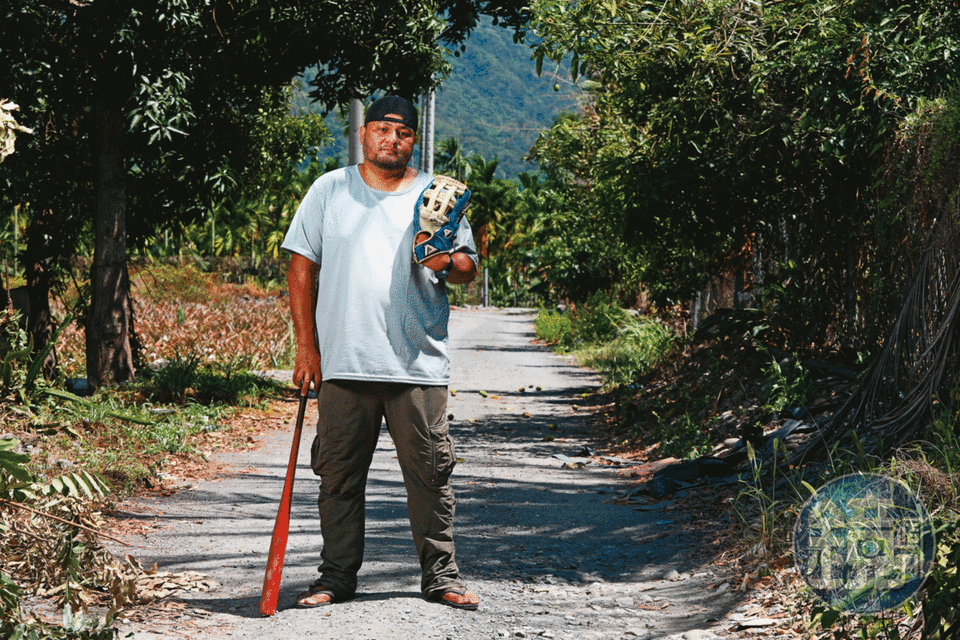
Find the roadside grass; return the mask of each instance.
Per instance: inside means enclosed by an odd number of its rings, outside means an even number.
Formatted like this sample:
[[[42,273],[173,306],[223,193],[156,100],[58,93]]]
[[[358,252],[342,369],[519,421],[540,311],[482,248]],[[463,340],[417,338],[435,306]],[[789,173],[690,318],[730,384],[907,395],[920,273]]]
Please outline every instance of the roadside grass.
[[[0,414],[4,430],[17,434],[31,446],[30,471],[42,478],[64,468],[82,468],[110,479],[117,495],[125,495],[143,488],[159,486],[170,455],[201,457],[192,441],[202,434],[219,430],[239,409],[262,406],[285,393],[282,385],[256,372],[274,368],[287,368],[293,356],[288,301],[276,291],[264,291],[253,286],[224,283],[218,274],[205,273],[193,264],[177,266],[153,263],[132,268],[136,331],[140,346],[140,360],[136,380],[116,387],[99,389],[91,398],[81,398],[63,390],[64,379],[83,377],[84,335],[78,321],[65,326],[56,345],[61,368],[58,378],[48,382],[40,379],[28,389],[15,389]],[[65,315],[83,286],[82,282],[55,305],[54,315]],[[24,380],[18,369],[27,369],[31,362],[14,363],[9,379]]]
[[[830,451],[825,459],[801,466],[792,465],[786,442],[773,441],[758,449],[748,445],[737,482],[720,489],[696,488],[694,494],[714,492],[715,509],[729,511],[736,523],[723,538],[717,561],[741,573],[734,587],[747,599],[755,591],[758,612],[773,589],[791,621],[790,633],[811,638],[900,640],[920,637],[953,640],[960,638],[960,502],[960,414],[948,410],[932,422],[927,438],[885,460],[864,455],[860,447]],[[741,317],[733,312],[709,331],[690,336],[670,332],[652,320],[624,319],[612,339],[593,341],[582,339],[592,331],[577,327],[577,322],[599,318],[600,325],[613,315],[606,308],[593,313],[581,308],[576,314],[542,309],[535,322],[537,336],[559,352],[570,354],[602,375],[608,411],[603,420],[614,453],[651,462],[672,457],[684,460],[730,448],[729,443],[768,431],[799,414],[816,422],[826,419],[843,403],[852,382],[812,376],[796,355],[776,355],[758,339],[763,319],[756,311]],[[831,477],[858,472],[874,473],[902,481],[921,499],[933,521],[937,544],[934,565],[921,593],[897,609],[874,615],[850,615],[819,600],[792,564],[792,539],[798,516],[813,488]],[[674,502],[692,499],[680,491],[669,498]],[[960,400],[960,389],[950,401],[953,408]]]
[[[607,300],[595,297],[601,306],[597,308],[588,304],[567,314],[554,311],[540,310],[535,319],[536,337],[560,351],[572,353],[581,364],[597,371],[602,377],[605,390],[631,384],[651,371],[677,348],[681,341],[680,336],[670,328],[654,319],[642,316],[634,317],[622,310],[616,309]]]

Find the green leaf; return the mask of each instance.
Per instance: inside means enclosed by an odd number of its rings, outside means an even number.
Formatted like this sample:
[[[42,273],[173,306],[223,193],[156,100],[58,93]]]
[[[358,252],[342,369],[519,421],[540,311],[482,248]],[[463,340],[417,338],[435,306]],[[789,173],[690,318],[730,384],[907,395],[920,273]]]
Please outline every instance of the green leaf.
[[[839,618],[841,613],[839,610],[833,609],[828,609],[823,612],[820,619],[821,627],[825,629],[833,627]]]
[[[31,474],[27,471],[24,465],[30,461],[30,455],[18,453],[14,451],[19,445],[19,440],[15,439],[4,439],[0,441],[0,469],[4,470],[15,479],[21,482],[30,482],[32,478]]]
[[[76,495],[79,493],[77,485],[75,482],[73,477],[69,475],[65,475],[60,477],[64,486],[68,489],[67,495]]]
[[[54,332],[44,347],[35,356],[28,370],[25,382],[25,386],[30,387],[39,374],[42,367],[49,353],[53,350],[56,345],[60,335],[67,326],[72,322],[74,316],[71,312],[58,327]]]
[[[87,407],[93,407],[92,403],[72,393],[55,389],[43,389],[42,392],[47,395],[77,403]],[[155,424],[155,421],[130,415],[125,413],[110,410],[104,413],[118,419],[138,424],[150,426]]]

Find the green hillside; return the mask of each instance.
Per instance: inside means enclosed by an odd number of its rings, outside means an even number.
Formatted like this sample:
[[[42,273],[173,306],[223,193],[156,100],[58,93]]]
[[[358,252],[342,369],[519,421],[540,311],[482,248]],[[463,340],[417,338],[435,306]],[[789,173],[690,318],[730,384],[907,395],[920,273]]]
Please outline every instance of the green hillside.
[[[468,41],[466,51],[456,57],[451,54],[452,72],[444,81],[436,99],[436,143],[451,136],[458,137],[465,154],[477,152],[489,160],[497,157],[501,160],[498,172],[501,177],[513,178],[520,171],[535,170],[535,166],[522,160],[541,130],[548,127],[557,113],[576,109],[576,96],[567,82],[559,81],[560,91],[554,91],[554,77],[537,77],[528,45],[513,43],[511,31],[485,23],[476,29]],[[347,160],[347,146],[343,123],[336,114],[330,114],[327,121],[337,139],[323,151],[323,155],[340,157],[343,164]]]

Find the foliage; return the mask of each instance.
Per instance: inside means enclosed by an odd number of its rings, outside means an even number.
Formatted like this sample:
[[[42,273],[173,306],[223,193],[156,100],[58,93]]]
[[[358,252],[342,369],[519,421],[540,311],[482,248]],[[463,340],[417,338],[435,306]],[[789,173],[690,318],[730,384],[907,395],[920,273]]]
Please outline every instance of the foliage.
[[[676,348],[679,338],[676,333],[657,320],[646,317],[632,317],[620,307],[614,298],[598,292],[589,302],[576,306],[567,313],[541,309],[535,319],[535,332],[538,338],[562,350],[574,349],[581,364],[599,372],[603,378],[605,387],[615,387],[632,384],[655,368],[658,363]]]
[[[616,337],[621,327],[627,321],[627,313],[613,296],[601,291],[595,291],[586,303],[572,306],[569,312],[570,316],[571,331],[567,347],[590,344],[597,344],[609,341]]]
[[[24,465],[29,461],[29,456],[25,454],[16,452],[19,445],[19,441],[12,438],[0,439],[0,473],[0,477],[9,478],[15,481],[24,483],[29,482],[31,478]]]
[[[960,613],[954,603],[960,601],[960,432],[957,428],[960,418],[956,412],[943,412],[929,427],[927,440],[907,450],[891,463],[891,470],[916,491],[932,514],[936,531],[937,548],[934,566],[924,586],[925,592],[923,603],[925,637],[940,640],[955,640],[960,637]]]
[[[786,444],[780,440],[774,440],[768,450],[758,452],[750,442],[746,444],[749,469],[741,478],[741,490],[739,496],[738,514],[756,538],[762,552],[758,555],[765,556],[769,553],[780,555],[786,553],[797,514],[802,505],[803,485],[802,474],[792,469],[789,463]]]
[[[595,265],[615,280],[619,264],[635,263],[655,305],[687,300],[709,274],[742,273],[758,288],[776,281],[791,282],[794,307],[775,316],[785,324],[784,346],[872,344],[862,330],[879,315],[889,318],[883,287],[896,287],[901,280],[880,277],[880,272],[905,265],[887,262],[904,236],[884,236],[898,212],[878,209],[877,177],[899,121],[925,97],[933,97],[956,83],[958,7],[883,2],[826,4],[817,0],[791,0],[776,3],[646,2],[615,4],[594,0],[571,5],[557,0],[533,2],[537,64],[571,55],[571,77],[582,78],[590,102],[578,116],[559,117],[535,148],[535,156],[548,177],[557,181],[572,215],[565,219],[565,245],[595,247],[598,236],[611,243],[583,255],[583,262]],[[779,266],[793,260],[795,274],[784,274]],[[774,312],[783,299],[769,301]]]
[[[535,319],[535,333],[538,338],[548,343],[553,345],[565,343],[569,341],[569,337],[572,331],[570,319],[568,315],[558,311],[553,311],[540,309]]]
[[[660,322],[653,319],[641,317],[628,321],[619,328],[616,337],[612,340],[604,342],[595,348],[589,348],[581,353],[579,359],[582,364],[599,372],[603,379],[603,386],[608,388],[634,384],[639,379],[649,373],[670,353],[676,348],[679,338],[674,332]]]
[[[808,397],[812,387],[808,374],[796,357],[788,357],[779,360],[772,356],[770,363],[764,372],[769,384],[769,392],[766,399],[765,408],[773,414],[778,414],[786,408],[799,407],[804,407],[808,401]]]
[[[925,586],[926,592],[923,608],[925,616],[924,630],[925,637],[940,640],[954,640],[960,636],[960,609],[955,605],[960,599],[960,516],[954,512],[952,522],[939,522],[938,537],[937,560]]]
[[[194,222],[180,229],[175,239],[176,255],[181,255],[185,248],[195,258],[215,256],[248,257],[254,270],[259,262],[269,263],[279,261],[282,253],[280,247],[297,207],[311,185],[319,176],[338,167],[337,159],[331,158],[323,164],[314,159],[302,167],[282,163],[276,171],[263,177],[264,184],[250,184],[220,199],[212,206],[203,220]],[[150,248],[150,256],[174,256],[167,245],[161,251],[158,238]]]
[[[30,456],[10,453],[20,444],[15,440],[0,441],[0,510],[3,514],[0,529],[0,629],[9,638],[104,640],[116,637],[116,630],[110,627],[114,613],[113,609],[102,622],[86,615],[87,607],[92,601],[91,590],[109,590],[115,607],[129,602],[132,591],[132,581],[112,555],[104,550],[95,535],[101,523],[100,513],[95,510],[95,503],[109,493],[109,487],[102,478],[85,471],[64,474],[45,481],[31,476],[24,467]],[[38,619],[24,619],[20,609],[20,601],[24,591],[50,596],[64,611],[64,627],[47,625]],[[16,583],[7,576],[16,576]]]
[[[54,332],[50,341],[40,350],[34,350],[33,337],[22,326],[19,313],[8,310],[0,311],[0,353],[0,396],[25,404],[29,404],[29,395],[46,386],[46,382],[41,375],[41,371],[47,357],[54,347],[58,338],[63,331],[74,319],[70,314]]]
[[[197,352],[182,357],[175,354],[173,359],[154,371],[150,371],[139,384],[148,400],[163,404],[183,404],[189,401],[205,404],[236,404],[255,401],[277,388],[275,383],[251,371],[251,367],[240,358],[224,361],[205,361]]]

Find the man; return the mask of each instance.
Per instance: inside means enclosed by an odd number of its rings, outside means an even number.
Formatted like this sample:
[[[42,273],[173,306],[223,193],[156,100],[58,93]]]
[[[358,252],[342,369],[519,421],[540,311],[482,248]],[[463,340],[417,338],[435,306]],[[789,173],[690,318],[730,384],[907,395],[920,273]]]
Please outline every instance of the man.
[[[445,285],[435,272],[449,269],[448,282],[459,285],[473,280],[477,272],[477,256],[469,224],[464,216],[457,233],[454,254],[439,254],[422,266],[413,261],[413,218],[416,202],[433,177],[408,167],[419,123],[414,106],[402,97],[386,96],[370,105],[359,133],[364,156],[363,163],[324,174],[312,185],[299,207],[282,246],[291,253],[288,281],[297,348],[293,379],[304,394],[312,387],[319,390],[319,419],[310,462],[321,483],[318,501],[323,542],[319,579],[297,599],[297,608],[313,608],[353,598],[364,551],[365,484],[383,418],[393,439],[406,488],[410,523],[422,570],[421,591],[427,599],[462,609],[477,610],[479,598],[459,583],[452,532],[455,500],[449,479],[456,460],[445,414],[450,370],[447,345],[448,303]]]

